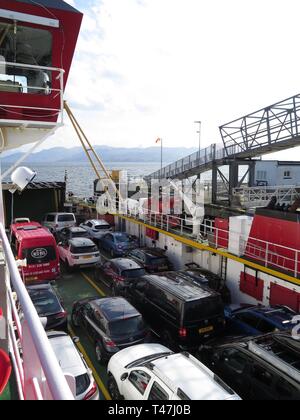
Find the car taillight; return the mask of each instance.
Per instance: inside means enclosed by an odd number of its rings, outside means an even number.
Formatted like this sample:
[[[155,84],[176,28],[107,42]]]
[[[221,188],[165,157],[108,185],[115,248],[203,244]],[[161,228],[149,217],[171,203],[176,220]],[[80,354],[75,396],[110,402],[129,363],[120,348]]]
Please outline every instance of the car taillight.
[[[179,331],[179,336],[183,338],[185,338],[187,336],[187,332],[186,328],[180,328]]]
[[[110,339],[104,339],[105,345],[107,348],[115,348],[116,346],[116,344]]]
[[[95,382],[93,382],[93,385],[91,389],[86,395],[84,398],[84,400],[87,400],[91,398],[97,391],[97,386]]]
[[[64,311],[60,313],[55,317],[58,319],[62,318],[66,318],[67,316],[67,312]]]

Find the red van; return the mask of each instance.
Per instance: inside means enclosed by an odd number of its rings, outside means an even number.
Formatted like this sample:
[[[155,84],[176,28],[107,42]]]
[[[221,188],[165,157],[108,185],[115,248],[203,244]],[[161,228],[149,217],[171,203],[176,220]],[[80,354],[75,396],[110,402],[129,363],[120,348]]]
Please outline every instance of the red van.
[[[31,283],[42,282],[54,280],[59,276],[60,272],[59,256],[56,242],[54,236],[45,228],[36,222],[24,222],[24,223],[11,224],[11,242],[13,250],[17,259],[22,260],[27,259],[27,266],[20,269],[23,279],[26,284]]]

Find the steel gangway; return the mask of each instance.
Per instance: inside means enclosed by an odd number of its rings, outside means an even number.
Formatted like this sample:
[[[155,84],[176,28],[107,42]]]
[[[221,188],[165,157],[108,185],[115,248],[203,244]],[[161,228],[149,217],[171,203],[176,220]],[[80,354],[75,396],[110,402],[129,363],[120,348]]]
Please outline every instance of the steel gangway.
[[[212,169],[214,165],[221,166],[232,160],[248,160],[268,154],[296,147],[300,145],[300,94],[279,102],[237,119],[219,127],[220,132],[223,143],[215,144],[187,156],[147,176],[146,180],[170,178],[183,179],[197,175]]]

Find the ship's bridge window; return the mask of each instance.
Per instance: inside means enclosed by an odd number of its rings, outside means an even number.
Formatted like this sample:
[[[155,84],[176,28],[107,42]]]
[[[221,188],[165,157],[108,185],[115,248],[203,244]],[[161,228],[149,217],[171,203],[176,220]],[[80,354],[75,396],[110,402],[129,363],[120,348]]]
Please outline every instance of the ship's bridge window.
[[[44,29],[39,29],[21,25],[16,22],[2,22],[0,24],[0,91],[36,94],[49,94],[51,91],[51,84],[52,76],[51,72],[40,68],[29,68],[25,65],[43,67],[52,67],[52,34],[48,31]],[[11,64],[17,62],[18,66]]]
[[[284,171],[284,179],[291,179],[292,178],[291,175],[291,171]]]

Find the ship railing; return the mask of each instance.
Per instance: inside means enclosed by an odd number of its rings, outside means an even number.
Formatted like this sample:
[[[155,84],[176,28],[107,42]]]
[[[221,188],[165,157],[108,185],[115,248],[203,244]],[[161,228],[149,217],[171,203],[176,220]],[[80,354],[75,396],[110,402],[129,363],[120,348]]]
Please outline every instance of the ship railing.
[[[214,249],[221,249],[229,253],[254,260],[265,267],[270,268],[275,268],[280,271],[289,272],[296,278],[300,278],[300,250],[255,238],[239,232],[230,231],[215,227],[214,221],[210,219],[195,222],[192,217],[187,217],[183,218],[177,215],[165,214],[144,209],[139,214],[134,210],[126,214],[130,217],[167,232],[184,237],[208,246]]]
[[[40,319],[24,285],[7,237],[4,226],[0,223],[0,237],[5,258],[5,278],[7,294],[7,324],[9,349],[13,366],[20,400],[75,400],[70,388],[75,389],[75,380],[72,376],[65,377],[60,366],[45,332]]]
[[[233,196],[238,196],[242,202],[243,205],[252,205],[256,204],[264,205],[270,201],[275,196],[278,204],[291,204],[300,197],[300,185],[287,185],[285,186],[271,186],[249,187],[245,186],[240,188],[233,189]]]
[[[21,124],[28,125],[31,120],[40,124],[49,124],[48,119],[57,121],[53,124],[63,124],[64,112],[63,114],[64,104],[63,96],[64,90],[64,69],[54,67],[50,67],[9,62],[5,62],[5,73],[0,72],[0,94],[22,94],[21,98],[24,97],[24,103],[19,97],[16,104],[13,99],[7,100],[8,96],[5,96],[5,103],[0,102],[0,116],[4,111],[10,116],[11,120],[6,118],[0,117],[0,123],[16,123],[17,121]],[[45,106],[34,105],[34,99],[26,100],[31,95],[40,95],[39,103]]]

